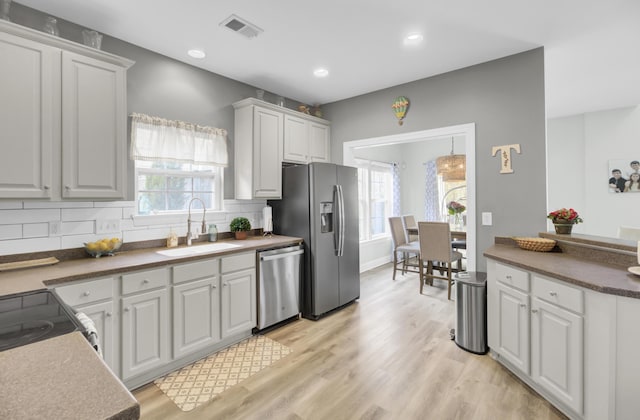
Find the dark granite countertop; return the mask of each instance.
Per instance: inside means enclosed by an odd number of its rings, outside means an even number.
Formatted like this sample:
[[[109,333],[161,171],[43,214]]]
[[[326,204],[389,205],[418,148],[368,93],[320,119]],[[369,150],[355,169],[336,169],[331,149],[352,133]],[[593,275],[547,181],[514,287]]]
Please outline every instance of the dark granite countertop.
[[[114,256],[106,256],[99,258],[88,257],[63,261],[55,265],[0,272],[0,296],[46,288],[72,281],[95,277],[120,274],[129,271],[139,270],[179,263],[261,249],[285,246],[301,242],[302,238],[274,235],[270,237],[254,236],[244,240],[227,240],[218,242],[238,245],[234,248],[185,256],[168,256],[157,253],[168,248],[150,248],[119,252]],[[192,248],[210,244],[205,242],[193,245]]]
[[[483,255],[488,258],[560,280],[602,293],[635,298],[640,298],[640,277],[630,273],[623,267],[595,261],[560,252],[538,252],[523,250],[510,244],[496,244],[485,250]]]

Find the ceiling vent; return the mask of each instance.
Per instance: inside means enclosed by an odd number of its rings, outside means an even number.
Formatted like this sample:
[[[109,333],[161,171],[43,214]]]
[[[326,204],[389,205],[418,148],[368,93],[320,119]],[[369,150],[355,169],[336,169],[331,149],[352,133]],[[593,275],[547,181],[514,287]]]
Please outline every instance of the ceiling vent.
[[[255,25],[233,14],[219,24],[230,29],[235,32],[240,34],[248,38],[254,38],[259,34],[263,32],[263,30]]]

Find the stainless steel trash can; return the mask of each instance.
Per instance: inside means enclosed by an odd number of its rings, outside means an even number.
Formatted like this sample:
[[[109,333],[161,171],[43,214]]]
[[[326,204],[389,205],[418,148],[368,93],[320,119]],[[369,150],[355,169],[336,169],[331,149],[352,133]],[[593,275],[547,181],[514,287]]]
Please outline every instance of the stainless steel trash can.
[[[456,344],[465,350],[478,354],[484,354],[488,351],[487,340],[487,304],[486,273],[478,272],[461,272],[454,276],[456,284],[456,328],[454,333]]]

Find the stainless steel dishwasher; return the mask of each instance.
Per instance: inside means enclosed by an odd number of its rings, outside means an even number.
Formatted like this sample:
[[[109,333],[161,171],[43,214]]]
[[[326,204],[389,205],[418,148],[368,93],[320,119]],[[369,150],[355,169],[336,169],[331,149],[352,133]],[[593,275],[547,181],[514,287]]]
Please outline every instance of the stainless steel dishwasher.
[[[299,306],[300,283],[304,250],[303,245],[261,251],[257,252],[258,266],[258,329],[263,329],[282,321],[299,315],[300,311]]]

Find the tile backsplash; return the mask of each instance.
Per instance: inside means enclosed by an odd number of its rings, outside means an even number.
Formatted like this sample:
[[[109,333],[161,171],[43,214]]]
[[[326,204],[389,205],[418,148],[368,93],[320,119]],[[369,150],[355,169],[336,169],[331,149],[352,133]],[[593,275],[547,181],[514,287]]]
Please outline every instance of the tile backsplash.
[[[0,203],[0,256],[6,255],[83,247],[84,243],[107,237],[119,237],[126,243],[166,238],[172,229],[178,236],[185,236],[187,231],[187,213],[155,216],[136,216],[136,205],[135,201],[99,202],[52,202],[6,201]],[[248,217],[253,228],[262,228],[262,209],[267,203],[263,200],[224,200],[224,211],[206,212],[206,224],[216,224],[219,232],[229,232],[229,222],[236,216]],[[202,209],[192,208],[192,231],[199,232],[202,219]]]

